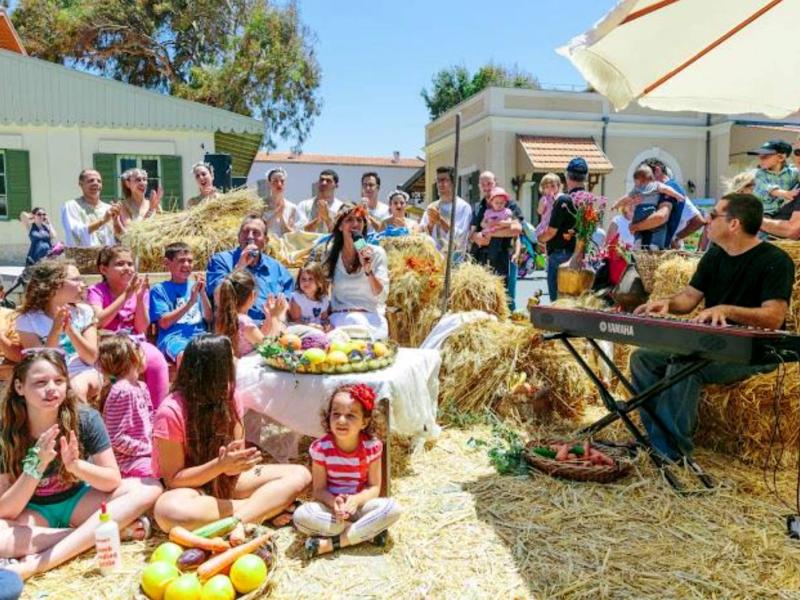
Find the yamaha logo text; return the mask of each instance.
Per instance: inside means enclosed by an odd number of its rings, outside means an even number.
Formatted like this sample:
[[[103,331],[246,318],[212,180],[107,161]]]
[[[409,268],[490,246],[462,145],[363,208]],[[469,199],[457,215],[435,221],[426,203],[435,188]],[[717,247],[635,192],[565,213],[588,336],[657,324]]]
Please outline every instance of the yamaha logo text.
[[[602,321],[599,324],[600,332],[627,336],[632,337],[635,335],[634,326],[630,324],[626,324]]]

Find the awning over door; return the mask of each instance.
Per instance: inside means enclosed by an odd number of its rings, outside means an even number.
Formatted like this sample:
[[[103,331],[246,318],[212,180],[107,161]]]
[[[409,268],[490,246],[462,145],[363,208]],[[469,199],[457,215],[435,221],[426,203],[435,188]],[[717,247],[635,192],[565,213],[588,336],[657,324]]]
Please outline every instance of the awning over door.
[[[614,168],[612,163],[591,137],[554,137],[518,135],[519,143],[529,162],[533,173],[563,172],[571,159],[578,156],[583,157],[588,163],[590,174],[595,175],[604,175],[610,173]]]

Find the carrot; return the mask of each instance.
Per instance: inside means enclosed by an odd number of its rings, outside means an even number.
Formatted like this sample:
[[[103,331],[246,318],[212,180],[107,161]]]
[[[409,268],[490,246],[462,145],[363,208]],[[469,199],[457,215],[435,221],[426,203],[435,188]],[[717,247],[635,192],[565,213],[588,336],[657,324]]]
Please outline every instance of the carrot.
[[[589,459],[592,451],[591,446],[589,441],[584,441],[583,448],[583,456],[585,459]]]
[[[170,541],[186,548],[197,548],[214,552],[222,552],[230,549],[230,544],[220,538],[215,538],[209,539],[199,536],[180,526],[176,526],[171,529],[169,535]]]
[[[252,553],[269,540],[272,534],[266,533],[238,546],[231,548],[211,558],[201,565],[197,570],[197,575],[201,581],[205,581],[209,579],[231,565],[235,560],[244,555]]]
[[[567,444],[563,444],[558,448],[556,453],[555,460],[560,462],[566,460],[569,453],[569,447]]]

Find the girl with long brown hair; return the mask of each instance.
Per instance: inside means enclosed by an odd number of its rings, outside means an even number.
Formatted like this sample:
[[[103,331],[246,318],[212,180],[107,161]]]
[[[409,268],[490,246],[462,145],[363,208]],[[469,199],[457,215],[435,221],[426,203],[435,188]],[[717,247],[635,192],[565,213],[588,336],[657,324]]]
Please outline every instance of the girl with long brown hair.
[[[265,336],[276,336],[283,330],[288,304],[283,295],[269,296],[262,309],[267,316],[260,328],[247,313],[257,299],[256,282],[251,273],[245,270],[235,270],[223,279],[215,292],[217,296],[215,304],[214,325],[214,333],[228,337],[232,344],[236,358],[251,353],[257,345],[263,342]]]
[[[30,280],[25,292],[24,301],[16,322],[16,328],[23,348],[60,348],[65,354],[71,386],[82,400],[96,396],[100,387],[99,375],[94,366],[98,356],[98,346],[96,321],[93,309],[83,302],[85,284],[77,267],[68,261],[46,259],[30,267]]]
[[[290,515],[283,515],[310,481],[310,474],[304,467],[292,465],[264,465],[258,448],[246,448],[243,437],[242,406],[235,394],[235,367],[231,341],[225,336],[204,334],[193,338],[186,348],[172,391],[158,408],[154,421],[154,462],[168,489],[155,505],[155,517],[160,527],[166,532],[176,525],[194,528],[234,514],[244,523],[259,523],[272,518],[274,525],[282,525],[290,520]]]
[[[17,365],[0,404],[0,567],[15,571],[24,578],[49,570],[90,548],[94,542],[94,531],[98,524],[101,503],[107,503],[108,510],[121,527],[129,526],[151,507],[161,491],[160,487],[144,485],[140,480],[122,480],[103,421],[97,411],[80,402],[71,389],[66,364],[61,353],[53,348],[28,351]],[[123,537],[143,539],[150,533],[146,519],[138,519],[137,523],[123,532]]]
[[[149,310],[150,285],[147,277],[137,275],[132,253],[130,249],[118,245],[103,247],[98,254],[97,267],[104,280],[91,286],[87,293],[87,301],[94,308],[98,321],[98,328],[116,332],[126,331],[136,337],[146,359],[143,377],[155,407],[169,392],[169,380],[168,365],[164,356],[155,346],[146,341],[145,336],[151,322]]]

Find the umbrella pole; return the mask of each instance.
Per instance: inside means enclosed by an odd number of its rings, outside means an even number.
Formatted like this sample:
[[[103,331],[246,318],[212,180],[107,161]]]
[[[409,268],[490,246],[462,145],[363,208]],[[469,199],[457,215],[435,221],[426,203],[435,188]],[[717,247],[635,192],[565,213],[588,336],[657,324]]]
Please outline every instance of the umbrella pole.
[[[456,201],[460,192],[460,179],[458,173],[461,116],[460,112],[455,115],[455,145],[453,167],[453,176],[454,174],[452,209],[451,209],[447,250],[444,289],[441,304],[441,311],[443,314],[447,312],[450,292],[450,288],[452,265],[452,260],[454,241],[453,237],[456,218]]]

